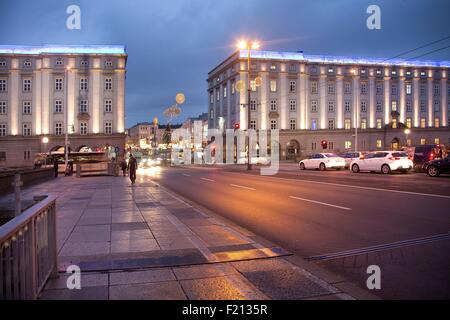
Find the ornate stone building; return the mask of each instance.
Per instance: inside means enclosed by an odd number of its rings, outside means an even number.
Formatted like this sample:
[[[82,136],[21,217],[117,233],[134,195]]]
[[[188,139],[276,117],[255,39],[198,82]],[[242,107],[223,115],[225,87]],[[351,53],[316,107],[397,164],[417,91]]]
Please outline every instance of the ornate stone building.
[[[298,52],[281,52],[251,51],[251,68],[247,71],[247,51],[238,51],[214,68],[208,75],[208,108],[210,128],[231,129],[238,123],[244,131],[247,126],[247,76],[251,76],[251,128],[259,130],[280,129],[280,153],[283,158],[291,158],[322,151],[320,141],[327,139],[329,150],[336,152],[348,150],[376,150],[396,148],[403,146],[430,143],[450,144],[449,110],[450,83],[448,77],[450,61],[415,61],[396,59],[380,59],[309,55]]]
[[[127,55],[123,46],[102,46],[86,45],[84,46],[0,46],[0,166],[27,166],[32,165],[36,153],[60,149],[64,146],[64,137],[67,129],[69,134],[69,146],[71,151],[88,150],[100,150],[106,147],[118,147],[123,151],[125,144],[125,82]]]

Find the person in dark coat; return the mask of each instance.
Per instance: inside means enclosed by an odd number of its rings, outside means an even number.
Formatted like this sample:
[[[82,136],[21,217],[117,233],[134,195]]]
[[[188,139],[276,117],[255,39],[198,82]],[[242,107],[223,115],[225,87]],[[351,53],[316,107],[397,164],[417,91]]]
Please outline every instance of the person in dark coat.
[[[58,162],[58,158],[55,157],[53,160],[54,161],[54,165],[53,163],[55,178],[59,177],[58,176],[59,165]]]
[[[128,162],[129,176],[132,183],[133,184],[135,184],[136,176],[137,164],[137,162],[136,157],[135,159],[133,155],[130,155],[129,164]]]
[[[126,176],[127,164],[125,160],[126,159],[123,159],[120,164],[121,168],[122,172],[123,170],[123,174],[124,178]]]

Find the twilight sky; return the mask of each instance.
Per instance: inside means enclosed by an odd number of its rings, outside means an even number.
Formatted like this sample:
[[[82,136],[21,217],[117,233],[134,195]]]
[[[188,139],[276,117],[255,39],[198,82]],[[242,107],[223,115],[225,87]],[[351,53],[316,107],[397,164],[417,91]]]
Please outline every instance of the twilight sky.
[[[184,92],[187,98],[183,111],[178,121],[207,111],[206,77],[209,71],[233,52],[236,41],[243,36],[261,40],[264,50],[289,51],[303,50],[306,54],[353,55],[388,58],[450,35],[450,0],[248,0],[139,0],[42,0],[38,1],[20,0],[0,0],[0,44],[38,45],[43,44],[124,44],[128,54],[126,100],[126,124],[128,128],[138,122],[151,121],[157,115],[164,123],[162,111],[174,102],[176,92]],[[370,30],[366,27],[367,7],[373,3],[381,7],[382,30]],[[66,9],[71,3],[81,7],[81,30],[67,30],[66,25]],[[401,58],[411,58],[450,45],[450,39],[414,52]],[[420,58],[427,59],[450,60],[450,48]]]

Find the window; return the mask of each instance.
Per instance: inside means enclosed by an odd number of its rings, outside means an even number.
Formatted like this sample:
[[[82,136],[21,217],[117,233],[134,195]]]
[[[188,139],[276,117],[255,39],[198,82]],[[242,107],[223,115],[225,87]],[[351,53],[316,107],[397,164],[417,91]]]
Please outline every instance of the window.
[[[294,119],[290,119],[290,130],[296,130],[296,120]]]
[[[60,122],[56,122],[55,125],[55,135],[59,136],[63,134],[63,124]]]
[[[328,129],[330,130],[334,130],[335,126],[335,124],[334,126],[335,122],[334,119],[329,119],[328,122]]]
[[[112,67],[113,64],[111,60],[107,60],[106,62],[105,60],[105,66],[108,67]]]
[[[112,134],[112,122],[108,121],[106,123],[105,121],[104,130],[105,134]]]
[[[420,101],[420,111],[422,112],[426,112],[426,105],[425,101]]]
[[[26,68],[27,68],[31,67],[31,60],[27,59],[26,59],[23,64],[23,67]]]
[[[216,100],[219,101],[220,101],[220,91],[218,90],[216,90]]]
[[[317,94],[318,92],[318,86],[317,81],[312,81],[311,84],[311,93],[313,94]]]
[[[383,94],[383,87],[381,83],[377,83],[376,86],[376,94],[379,95]]]
[[[61,113],[63,112],[62,101],[63,100],[55,100],[54,109],[54,113]]]
[[[214,102],[214,96],[211,92],[210,97],[210,104],[213,104]]]
[[[252,119],[251,121],[250,119],[250,129],[255,130],[256,130],[257,126],[256,120]]]
[[[435,138],[434,141],[435,144],[440,144],[440,139],[439,138]]]
[[[213,120],[214,118],[214,111],[212,108],[210,111],[210,120]]]
[[[361,112],[367,112],[367,102],[365,101],[361,101]]]
[[[349,101],[345,101],[345,112],[347,113],[351,112],[351,102]]]
[[[412,93],[412,86],[409,82],[407,85],[406,83],[406,93],[407,95],[411,95]]]
[[[231,94],[234,95],[235,93],[235,82],[233,82],[235,81],[231,82]]]
[[[277,120],[273,119],[272,118],[270,122],[271,130],[276,130],[277,128]]]
[[[393,119],[392,120],[392,128],[395,129],[398,127],[398,122],[396,118],[395,118]]]
[[[379,118],[377,119],[376,120],[376,128],[378,129],[382,129],[382,120],[383,119]]]
[[[105,81],[105,90],[107,91],[111,91],[112,89],[112,78],[106,78]]]
[[[289,87],[289,91],[292,93],[296,92],[296,81],[290,81]]]
[[[81,64],[81,66],[85,67],[89,65],[87,64],[89,64],[87,60],[82,60],[80,64]]]
[[[350,141],[345,141],[345,149],[351,149],[352,147],[352,142]]]
[[[256,80],[252,80],[251,79],[250,84],[251,91],[256,92],[257,90]]]
[[[376,104],[376,111],[378,112],[382,112],[383,110],[382,102],[381,101],[377,101]]]
[[[7,113],[7,102],[5,101],[0,101],[0,115],[6,115]]]
[[[318,149],[317,148],[317,144],[316,143],[312,143],[311,145],[311,149],[314,150]]]
[[[391,104],[391,111],[395,111],[399,110],[397,108],[397,101],[392,101]]]
[[[392,85],[391,88],[391,94],[393,95],[397,95],[397,85]]]
[[[361,94],[367,94],[367,83],[363,82],[361,84]]]
[[[421,118],[420,123],[420,128],[426,128],[426,119],[425,118]]]
[[[24,123],[22,126],[22,135],[25,136],[31,136],[31,124],[27,123]]]
[[[361,119],[361,129],[367,129],[367,119]]]
[[[296,71],[296,65],[292,64],[290,64],[289,67],[289,71],[294,72]]]
[[[271,100],[270,105],[270,111],[273,112],[277,112],[277,100]]]
[[[426,143],[426,139],[425,138],[421,138],[420,140],[420,144],[423,145],[427,144]]]
[[[406,111],[408,112],[412,112],[412,103],[409,99],[406,103]]]
[[[55,81],[55,91],[62,91],[63,89],[63,79],[61,78],[56,78]]]
[[[275,71],[277,68],[275,64],[271,64],[270,69],[270,70]]]
[[[318,109],[318,102],[316,100],[312,100],[311,103],[311,111],[312,113],[316,113]]]
[[[83,91],[87,91],[88,89],[88,79],[86,78],[81,78],[80,81],[80,90]]]
[[[226,98],[227,98],[227,87],[224,87],[223,90],[223,97]]]
[[[31,79],[23,79],[23,91],[26,92],[30,92],[31,90]]]
[[[290,100],[289,104],[290,106],[290,110],[291,112],[295,112],[296,110],[296,105],[297,107],[296,100]]]
[[[435,84],[434,87],[434,91],[433,89],[434,95],[439,95],[440,93],[440,88],[439,84]]]
[[[434,110],[435,112],[439,112],[440,110],[440,104],[438,100],[435,100],[434,103]]]
[[[351,119],[345,119],[344,122],[344,129],[346,130],[350,130],[351,128]]]
[[[60,58],[58,58],[55,63],[56,66],[62,66],[63,64],[63,60]]]
[[[87,113],[88,111],[88,101],[86,100],[81,100],[80,103],[79,108],[79,112],[82,113]]]
[[[253,111],[257,111],[257,104],[256,100],[250,100],[250,110]]]
[[[31,114],[31,109],[32,109],[31,105],[31,101],[23,101],[22,109],[22,113],[25,114]]]
[[[377,139],[376,142],[376,148],[381,149],[382,147],[382,140],[381,139]]]
[[[312,119],[311,122],[311,130],[317,130],[317,119]]]
[[[80,134],[83,135],[87,135],[87,123],[85,122],[81,122],[80,125]]]
[[[344,86],[344,90],[345,94],[351,94],[351,84],[350,82],[346,82]]]
[[[328,100],[328,112],[335,112],[335,102],[334,100],[330,100],[329,102]]]
[[[328,89],[328,94],[334,94],[335,92],[335,86],[333,82],[328,82],[328,86],[327,91]]]
[[[105,100],[104,111],[106,113],[111,113],[112,111],[112,101],[111,99],[107,99]]]
[[[425,84],[421,84],[420,87],[420,96],[425,96],[426,94],[426,89]]]
[[[31,158],[31,153],[28,149],[27,151],[24,151],[24,158],[22,159],[26,160],[30,160]]]
[[[7,132],[7,127],[6,123],[0,123],[0,136],[6,136]]]
[[[0,59],[0,67],[6,67],[7,65],[6,60],[4,59]]]
[[[277,90],[277,81],[275,80],[270,80],[270,91],[272,92],[276,92]]]
[[[6,92],[7,90],[7,80],[5,79],[0,79],[0,92]]]
[[[328,70],[329,75],[330,74],[334,73],[334,69],[330,67]]]
[[[440,126],[440,119],[439,118],[435,118],[434,121],[434,126],[435,128],[439,128]]]

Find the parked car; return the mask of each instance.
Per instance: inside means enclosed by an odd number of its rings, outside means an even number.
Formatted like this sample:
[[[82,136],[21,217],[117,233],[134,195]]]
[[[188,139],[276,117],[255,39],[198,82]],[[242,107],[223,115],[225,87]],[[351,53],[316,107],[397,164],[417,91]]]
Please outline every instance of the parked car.
[[[430,161],[425,164],[424,167],[425,172],[431,177],[437,177],[441,175],[442,174],[450,174],[450,155],[443,159]]]
[[[314,154],[307,158],[303,160],[301,160],[299,164],[300,170],[313,169],[318,169],[322,171],[329,169],[334,169],[339,170],[345,168],[345,159],[335,154],[331,153],[317,153],[319,154]]]
[[[363,171],[376,172],[380,172],[384,174],[388,174],[394,171],[399,171],[405,173],[409,172],[413,167],[414,165],[411,159],[409,158],[407,153],[402,151],[380,151],[366,154],[362,158],[352,161],[350,167],[352,172],[357,173]]]
[[[445,158],[446,152],[444,145],[434,144],[430,144],[426,145],[421,145],[409,147],[406,147],[402,150],[409,154],[414,163],[414,168],[416,171],[420,171],[424,169],[424,165],[429,161],[438,160]]]
[[[345,159],[345,167],[346,169],[350,168],[350,165],[352,161],[360,158],[364,156],[365,152],[345,152],[347,153],[343,153],[339,154],[339,156]]]

